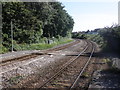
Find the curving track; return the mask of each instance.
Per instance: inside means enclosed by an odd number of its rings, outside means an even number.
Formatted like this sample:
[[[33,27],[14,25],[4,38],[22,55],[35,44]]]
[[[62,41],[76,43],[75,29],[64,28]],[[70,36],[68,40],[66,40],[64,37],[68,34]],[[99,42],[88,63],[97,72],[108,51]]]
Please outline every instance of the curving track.
[[[67,67],[77,59],[82,55],[80,54],[82,54],[87,50],[88,46],[87,44],[86,47],[82,50],[83,51],[79,53],[78,56],[77,56],[73,59],[64,64],[62,68],[49,79],[42,85],[39,87],[42,88],[44,86],[56,77],[64,70],[67,68],[65,67]]]
[[[41,55],[51,55],[51,52],[62,50],[74,45],[81,42],[79,41],[81,40],[75,40],[74,42],[67,44],[63,45],[53,48],[46,50],[41,51],[43,52],[38,52],[34,53],[36,52],[32,53],[31,53],[27,55],[19,57],[16,57],[12,59],[6,59],[4,60],[0,59],[3,61],[0,61],[0,67],[3,66],[15,63],[16,62],[23,61],[33,58],[35,58]]]
[[[92,47],[91,52],[87,61],[83,67],[81,71],[80,69],[80,72],[76,79],[75,80],[72,84],[70,88],[70,89],[75,88],[75,87],[78,83],[83,73],[89,64],[93,54],[95,50],[95,47],[91,41],[91,43]]]
[[[76,88],[77,85],[82,75],[85,71],[85,70],[89,64],[95,49],[95,48],[92,42],[88,41],[87,42],[86,40],[87,44],[85,47],[82,51],[82,52],[79,53],[78,56],[77,56],[73,59],[66,63],[65,64],[61,69],[50,78],[39,87],[40,88],[70,88],[68,89]],[[85,59],[81,56],[81,55],[85,53],[90,53],[88,56],[88,58],[84,58],[87,60],[82,61],[82,59]],[[81,63],[83,64],[78,66],[78,64],[76,69],[76,64],[73,63]],[[74,75],[78,75],[74,77],[73,77]],[[66,79],[67,81],[67,82],[65,81]],[[76,72],[73,71],[78,71]],[[60,79],[63,78],[62,80]],[[78,73],[79,71],[79,75]],[[57,81],[59,82],[56,82]]]
[[[7,59],[3,60],[1,59],[3,61],[0,61],[0,66],[4,66],[8,64],[9,64],[20,61],[26,60],[32,58],[34,58],[41,55],[51,55],[48,53],[54,52],[52,51],[57,51],[65,49],[78,43],[80,43],[80,40],[75,40],[74,42],[67,44],[56,47],[50,49],[44,50],[41,52],[35,52],[37,53],[33,52],[35,53],[29,53],[31,54],[27,55],[19,57],[19,56],[12,59]]]
[[[1,66],[4,66],[9,64],[18,62],[19,61],[25,61],[31,58],[33,58],[44,55],[52,55],[52,52],[61,51],[61,53],[63,49],[63,53],[64,52],[68,50],[68,48],[72,51],[76,48],[72,48],[74,45],[74,47],[76,46],[77,47],[75,52],[77,52],[77,54],[75,54],[69,55],[69,54],[64,56],[66,60],[60,62],[62,62],[62,63],[58,65],[57,64],[55,65],[56,67],[54,68],[50,66],[50,67],[48,67],[48,71],[46,68],[47,71],[43,71],[45,72],[45,74],[41,74],[39,77],[38,74],[36,78],[35,74],[29,81],[24,81],[24,80],[19,83],[19,84],[11,86],[13,88],[23,87],[26,88],[68,88],[70,89],[75,88],[79,86],[78,84],[85,71],[86,71],[89,66],[89,64],[92,60],[91,61],[92,56],[95,51],[96,46],[91,41],[83,40],[84,42],[84,46],[80,46],[78,47],[81,47],[81,52],[80,49],[77,49],[79,44],[81,42],[80,40],[76,40],[76,41],[69,44],[68,44],[58,47],[50,49],[47,50],[39,53],[33,53],[27,56],[14,59],[12,59],[5,61],[2,63],[0,63]],[[50,70],[49,70],[50,68],[52,69]],[[2,72],[0,73],[5,73],[3,72]],[[55,69],[57,70],[54,70]],[[56,82],[57,81],[59,82]]]

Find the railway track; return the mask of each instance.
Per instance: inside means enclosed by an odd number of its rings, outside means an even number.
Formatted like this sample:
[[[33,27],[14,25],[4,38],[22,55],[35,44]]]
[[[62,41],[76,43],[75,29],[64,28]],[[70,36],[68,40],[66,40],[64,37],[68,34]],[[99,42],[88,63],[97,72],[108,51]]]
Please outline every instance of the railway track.
[[[70,47],[69,47],[65,48],[65,50],[59,52],[63,53],[62,52],[64,51],[68,53],[67,49],[68,51],[68,48],[69,48],[69,51],[70,49],[72,53],[70,54],[66,54],[65,56],[61,56],[64,57],[58,60],[56,60],[55,64],[51,66],[51,65],[45,68],[44,69],[44,70],[37,71],[41,73],[39,74],[38,74],[28,77],[28,79],[24,80],[23,80],[18,84],[11,87],[14,88],[19,88],[17,87],[26,88],[40,88],[38,87],[44,83],[44,81],[45,81],[59,70],[62,69],[62,68],[70,63],[74,62],[74,60],[71,60],[74,58],[75,59],[79,58],[75,56],[78,55],[78,52],[83,51],[80,53],[79,54],[82,54],[82,52],[84,52],[87,48],[89,46],[86,46],[87,42],[83,40],[82,42],[83,42],[82,44],[80,43],[74,45]],[[84,51],[81,50],[85,49],[84,50]],[[30,79],[29,80],[29,81],[26,80]],[[76,51],[73,51],[74,50]]]
[[[57,51],[65,49],[68,47],[69,47],[78,43],[80,43],[80,40],[75,40],[77,41],[67,44],[63,45],[58,47],[52,48],[42,52],[32,53],[24,56],[18,57],[12,59],[8,59],[0,61],[0,66],[4,66],[9,64],[14,63],[19,61],[23,61],[27,60],[31,58],[35,58],[41,55],[52,55],[50,53],[54,51]]]
[[[15,88],[21,87],[21,88],[23,87],[23,88],[49,88],[50,85],[52,85],[52,83],[51,82],[54,82],[54,80],[56,80],[57,77],[59,79],[62,73],[65,74],[68,73],[68,71],[69,71],[69,72],[71,75],[68,76],[68,77],[74,76],[75,75],[75,77],[74,77],[75,78],[70,80],[70,84],[69,87],[66,87],[70,89],[74,88],[74,86],[71,85],[73,84],[74,81],[75,81],[75,79],[77,78],[77,76],[80,76],[78,74],[81,71],[81,69],[83,69],[83,66],[85,65],[85,63],[87,63],[88,62],[89,63],[90,59],[89,59],[89,61],[88,61],[88,58],[91,58],[94,51],[93,49],[94,47],[92,45],[91,42],[85,40],[84,43],[82,45],[84,45],[84,46],[82,46],[82,49],[81,46],[79,46],[80,49],[78,50],[77,48],[75,52],[77,52],[77,54],[74,55],[74,54],[70,55],[69,54],[64,56],[65,56],[67,60],[65,60],[63,64],[61,63],[56,70],[54,70],[51,72],[52,69],[54,69],[54,68],[51,68],[50,70],[47,71],[45,71],[46,74],[42,74],[42,76],[39,77],[39,74],[37,75],[37,77],[34,77],[34,76],[31,77],[30,81],[26,81],[24,82],[24,80],[20,82],[22,82],[16,85],[14,85],[12,86],[13,89],[15,87]],[[21,59],[21,61],[27,60],[26,59],[33,58],[34,59],[35,57],[40,56],[41,57],[40,55],[49,55],[52,51],[54,52],[54,51],[57,51],[58,50],[59,53],[59,50],[64,50],[65,49],[65,52],[69,46],[69,50],[71,46],[74,46],[75,47],[77,45],[77,46],[81,44],[76,44],[80,42],[78,39],[74,44],[72,43],[71,44],[64,47],[62,46],[61,47],[56,47],[57,48],[49,49],[49,50],[47,50],[47,52],[44,52],[44,53],[32,53],[32,55],[35,55],[32,57],[31,56],[24,57],[24,59],[20,58]],[[17,60],[11,60],[8,62],[5,61],[5,62],[3,63],[3,67],[6,64],[7,65],[7,63],[10,64],[11,62],[16,62]],[[76,71],[76,70],[74,69],[75,67],[79,67],[79,69],[77,69],[77,72],[74,72],[72,75],[71,72]],[[85,59],[84,56],[87,56],[85,61]],[[78,63],[82,64],[79,66],[79,64]],[[80,52],[78,55],[78,51]],[[87,53],[91,53],[87,55]],[[67,69],[69,70],[66,72]],[[91,55],[88,57],[88,55]],[[93,51],[91,51],[92,49]],[[74,64],[75,62],[76,64]],[[86,67],[88,66],[86,65]],[[46,68],[45,70],[47,70]],[[70,71],[69,69],[71,69]],[[34,83],[31,83],[34,82]],[[77,86],[74,84],[74,85]],[[80,51],[81,50],[81,52]],[[61,51],[61,52],[63,52]],[[49,52],[51,52],[49,53]],[[28,57],[30,57],[28,58]],[[70,58],[70,57],[72,57]],[[17,58],[17,59],[19,59]],[[70,59],[68,60],[68,59]],[[81,65],[83,65],[81,66]],[[51,66],[49,68],[51,67]],[[85,72],[83,71],[83,72]],[[44,75],[46,75],[44,76]],[[66,76],[64,75],[64,76]],[[28,77],[28,78],[30,78]],[[63,79],[64,79],[65,77]],[[87,45],[86,45],[87,44]],[[77,47],[78,48],[78,47]],[[58,49],[57,49],[58,48]],[[83,50],[82,50],[83,49]],[[69,58],[68,58],[69,57]],[[79,60],[80,59],[80,60]],[[83,60],[82,59],[83,59]],[[19,60],[18,60],[19,61]],[[81,61],[82,60],[82,61]],[[9,62],[10,62],[10,63]],[[2,65],[2,64],[1,65]],[[56,66],[55,66],[56,67]],[[51,73],[51,74],[50,74]],[[76,76],[77,75],[77,76]],[[54,88],[55,88],[55,87]]]
[[[83,53],[87,52],[87,51],[90,47],[89,46],[91,43],[92,49],[90,52],[90,55],[88,59],[88,61],[87,59],[84,63],[84,66],[81,67],[84,67],[79,70],[80,72],[78,76],[74,82],[73,80],[71,85],[70,83],[69,89],[71,89],[75,87],[81,76],[85,70],[89,63],[93,54],[95,49],[94,48],[93,44],[92,43],[87,41],[87,45],[86,46],[83,50],[82,52],[81,52],[73,59],[64,64],[62,68],[50,78],[45,82],[41,85],[40,86],[39,88],[50,88],[48,87],[53,84],[51,83],[52,81],[54,83],[55,80],[57,80],[55,79],[59,77],[60,79],[60,74],[64,72],[66,69],[67,68],[71,66],[69,65],[71,65],[80,58],[80,57]],[[70,69],[69,71],[71,71]]]
[[[95,50],[95,48],[91,42],[92,46],[92,50],[90,54],[89,58],[83,67],[81,71],[80,69],[80,72],[76,79],[75,80],[72,84],[70,88],[71,89],[75,88],[77,85],[83,73],[89,64],[93,54]]]

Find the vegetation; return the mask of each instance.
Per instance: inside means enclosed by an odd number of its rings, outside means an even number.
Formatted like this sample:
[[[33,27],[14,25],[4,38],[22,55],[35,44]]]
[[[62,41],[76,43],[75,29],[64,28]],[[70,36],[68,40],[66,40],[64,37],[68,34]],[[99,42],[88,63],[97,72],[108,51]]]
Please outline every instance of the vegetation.
[[[108,51],[111,52],[109,51],[116,52],[120,52],[120,47],[119,49],[120,43],[120,26],[114,26],[110,27],[104,28],[99,31],[100,36],[103,37],[104,43],[105,45],[104,50]]]
[[[6,51],[10,51],[11,49],[11,26],[13,26],[13,37],[15,46],[14,50],[19,50],[18,47],[26,46],[26,45],[31,47],[31,44],[33,47],[35,43],[36,44],[39,46],[38,44],[43,42],[44,43],[43,46],[46,42],[47,44],[49,39],[50,40],[54,38],[59,40],[62,37],[67,38],[65,37],[69,38],[71,37],[71,33],[73,28],[74,22],[72,18],[67,12],[62,4],[63,3],[57,2],[2,2],[2,13],[3,21],[2,19],[3,24],[2,31],[2,41],[3,39],[2,46],[2,51],[0,51],[0,53]]]
[[[91,40],[95,42],[99,45],[100,48],[104,48],[106,45],[104,42],[104,41],[103,37],[98,34],[90,34],[92,35],[88,34],[87,33],[86,38],[89,40]]]
[[[101,46],[99,47],[101,47],[103,51],[112,52],[120,52],[120,47],[119,49],[120,43],[120,26],[116,25],[115,27],[114,25],[110,27],[107,27],[99,29],[95,29],[94,31],[80,32],[77,33],[77,32],[72,33],[72,37],[74,38],[87,39],[91,40],[97,43],[99,43],[97,44]]]
[[[66,38],[66,40],[64,37],[64,40],[62,39],[58,41],[53,42],[52,44],[44,43],[30,44],[14,44],[14,49],[17,50],[39,50],[51,48],[58,45],[68,43],[74,40],[70,39],[72,40]]]
[[[76,33],[78,32],[74,32],[73,34],[72,32],[72,38],[85,39],[87,39],[86,34],[82,32]]]
[[[11,85],[19,83],[22,78],[23,80],[23,76],[19,75],[17,75],[15,76],[10,78],[8,81]]]
[[[120,74],[120,70],[118,62],[119,62],[119,58],[104,58],[102,61],[103,63],[108,65],[109,68],[101,70],[104,71],[107,72],[105,71],[115,74]]]
[[[83,72],[82,76],[80,77],[82,78],[86,78],[90,77],[89,73],[87,72]]]

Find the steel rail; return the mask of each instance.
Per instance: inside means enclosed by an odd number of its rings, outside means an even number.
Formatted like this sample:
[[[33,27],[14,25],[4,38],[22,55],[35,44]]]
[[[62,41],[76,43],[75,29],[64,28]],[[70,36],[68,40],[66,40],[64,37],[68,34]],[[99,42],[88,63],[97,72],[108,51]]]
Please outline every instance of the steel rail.
[[[94,47],[93,44],[92,44],[92,50],[88,60],[81,71],[80,72],[79,74],[75,81],[73,82],[73,84],[71,85],[70,90],[73,89],[78,82],[78,81],[88,65],[88,66],[91,59],[95,49]],[[92,43],[92,42],[91,42]]]
[[[59,72],[62,72],[67,66],[68,68],[68,64],[69,65],[72,63],[82,55],[88,48],[88,42],[86,40],[87,44],[86,47],[73,59],[69,61],[63,65],[63,68],[62,68],[50,78],[38,88],[41,88],[45,86],[45,85],[51,81],[61,73]]]
[[[37,52],[38,53],[32,53],[28,55],[23,56],[14,58],[12,59],[10,59],[3,61],[4,60],[0,61],[0,66],[4,66],[8,64],[10,64],[17,61],[23,61],[31,58],[35,58],[40,55],[46,55],[51,51],[57,51],[62,50],[70,46],[74,46],[73,45],[78,43],[79,40],[76,40],[76,41],[62,46],[55,48],[48,49],[46,52],[41,53]],[[48,53],[47,54],[47,52],[48,52]]]

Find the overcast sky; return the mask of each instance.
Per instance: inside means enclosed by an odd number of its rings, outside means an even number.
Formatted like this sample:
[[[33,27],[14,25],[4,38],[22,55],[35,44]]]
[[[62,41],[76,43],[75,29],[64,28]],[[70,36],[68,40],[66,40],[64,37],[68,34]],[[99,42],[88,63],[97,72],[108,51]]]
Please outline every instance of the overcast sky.
[[[80,31],[93,30],[97,28],[102,28],[108,26],[110,26],[114,24],[118,24],[118,1],[120,0],[60,0],[58,1],[62,2],[65,7],[65,8],[67,11],[73,18],[75,22],[74,28],[73,31]]]

